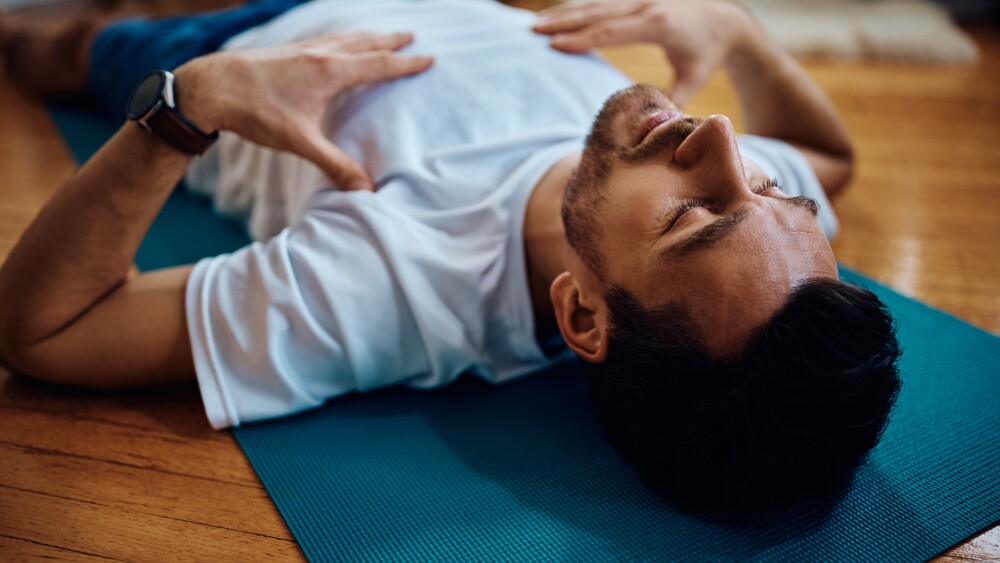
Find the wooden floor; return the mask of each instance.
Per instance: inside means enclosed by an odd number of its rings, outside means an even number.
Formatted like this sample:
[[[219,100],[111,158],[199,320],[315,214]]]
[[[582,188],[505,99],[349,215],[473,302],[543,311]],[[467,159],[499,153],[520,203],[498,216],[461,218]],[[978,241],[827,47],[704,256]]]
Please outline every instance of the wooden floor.
[[[301,553],[231,435],[210,430],[193,385],[117,394],[60,390],[28,382],[0,371],[0,561],[54,557],[62,559],[197,560],[301,559]],[[978,66],[942,69],[889,64],[809,62],[808,69],[831,94],[854,134],[859,156],[858,175],[849,193],[836,204],[843,229],[833,248],[845,264],[993,333],[1000,333],[1000,29],[974,30],[985,59]],[[16,91],[0,75],[0,258],[4,257],[48,195],[75,169],[68,152],[42,108]],[[667,73],[655,49],[621,49],[607,55],[637,80],[664,82]],[[1000,530],[998,526],[946,553],[944,561],[1000,560]],[[737,113],[733,94],[719,78],[688,108],[693,114]]]

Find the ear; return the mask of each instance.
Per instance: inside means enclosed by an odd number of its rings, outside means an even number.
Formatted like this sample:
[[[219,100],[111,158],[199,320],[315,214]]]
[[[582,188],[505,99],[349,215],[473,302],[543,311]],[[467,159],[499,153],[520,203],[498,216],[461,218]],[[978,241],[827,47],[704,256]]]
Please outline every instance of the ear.
[[[550,298],[553,305],[556,320],[564,340],[572,351],[586,361],[592,363],[602,363],[607,357],[609,328],[606,308],[602,300],[593,296],[582,287],[578,279],[568,272],[563,272],[550,285]]]

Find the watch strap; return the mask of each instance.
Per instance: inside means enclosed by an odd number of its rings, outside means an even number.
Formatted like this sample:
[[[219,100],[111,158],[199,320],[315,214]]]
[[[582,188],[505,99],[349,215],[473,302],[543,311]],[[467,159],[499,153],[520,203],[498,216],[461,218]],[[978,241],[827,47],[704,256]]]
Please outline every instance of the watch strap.
[[[190,121],[177,109],[164,104],[161,108],[146,120],[146,125],[151,131],[173,147],[187,154],[196,155],[202,154],[218,137],[218,133],[206,134]]]

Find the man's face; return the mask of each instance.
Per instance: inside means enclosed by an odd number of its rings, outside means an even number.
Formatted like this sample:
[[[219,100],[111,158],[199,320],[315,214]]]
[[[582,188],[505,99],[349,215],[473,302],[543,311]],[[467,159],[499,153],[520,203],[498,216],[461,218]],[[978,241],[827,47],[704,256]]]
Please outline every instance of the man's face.
[[[617,286],[632,292],[646,308],[672,303],[687,304],[710,349],[724,356],[737,355],[754,329],[767,321],[797,284],[814,277],[838,277],[834,257],[817,221],[814,200],[785,196],[755,164],[740,155],[731,123],[722,115],[699,120],[682,115],[663,93],[649,86],[635,86],[611,97],[598,117],[575,177],[568,187],[563,204],[568,238],[582,260],[575,264],[585,279],[598,280],[603,287]]]

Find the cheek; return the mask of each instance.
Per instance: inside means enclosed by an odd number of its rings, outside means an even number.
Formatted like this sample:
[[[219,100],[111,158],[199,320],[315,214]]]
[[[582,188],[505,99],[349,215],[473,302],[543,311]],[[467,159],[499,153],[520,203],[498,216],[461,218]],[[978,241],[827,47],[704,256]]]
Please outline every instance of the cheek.
[[[676,204],[680,200],[679,189],[680,181],[663,166],[642,166],[618,171],[609,180],[605,203],[608,208],[609,219],[615,220],[620,228],[628,230],[640,230],[654,228],[663,218],[667,209]]]
[[[662,203],[653,196],[653,190],[639,188],[634,185],[616,184],[612,185],[601,207],[601,214],[604,225],[604,236],[608,243],[618,246],[617,250],[632,247],[644,239],[649,240],[653,231],[659,227],[659,219],[662,215]]]
[[[663,192],[649,187],[642,188],[637,184],[627,185],[623,178],[610,185],[607,194],[598,211],[601,223],[602,236],[600,242],[601,249],[608,271],[604,273],[613,280],[622,282],[627,279],[633,279],[648,267],[648,261],[657,238],[663,227],[662,219],[665,214],[665,200]]]

